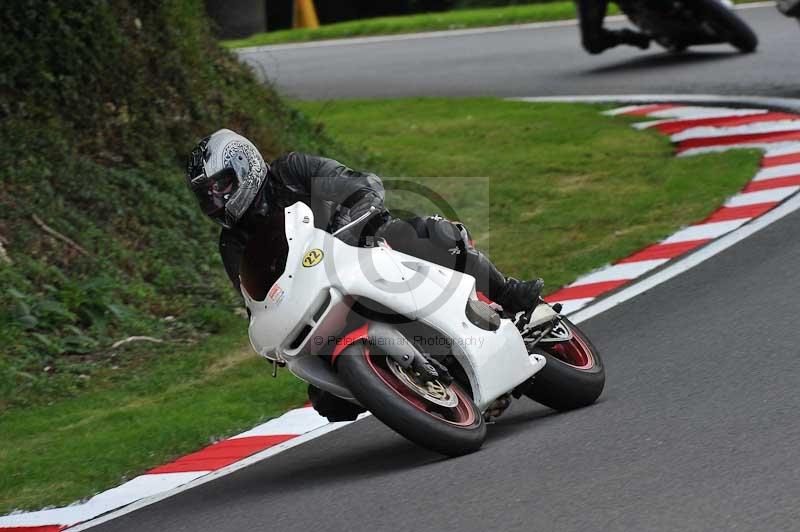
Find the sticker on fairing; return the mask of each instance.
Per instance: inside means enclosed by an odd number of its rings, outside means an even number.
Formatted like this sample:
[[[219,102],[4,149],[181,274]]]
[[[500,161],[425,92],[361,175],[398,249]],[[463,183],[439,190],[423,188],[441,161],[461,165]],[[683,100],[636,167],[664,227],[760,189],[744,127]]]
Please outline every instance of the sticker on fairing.
[[[277,305],[282,301],[285,295],[285,291],[276,283],[269,291],[267,296],[270,301]]]
[[[322,250],[316,248],[308,251],[303,258],[302,263],[303,267],[309,268],[315,266],[321,262],[324,255]]]

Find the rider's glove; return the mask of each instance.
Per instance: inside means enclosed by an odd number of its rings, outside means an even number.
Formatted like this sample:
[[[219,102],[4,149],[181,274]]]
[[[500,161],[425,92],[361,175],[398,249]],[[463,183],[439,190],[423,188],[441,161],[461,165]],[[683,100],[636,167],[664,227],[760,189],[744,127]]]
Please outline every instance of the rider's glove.
[[[349,245],[354,246],[358,245],[359,241],[359,237],[358,232],[363,228],[359,226],[343,231],[336,235],[337,238]],[[337,213],[329,227],[329,232],[334,233],[351,222],[350,217],[342,214],[343,213]]]

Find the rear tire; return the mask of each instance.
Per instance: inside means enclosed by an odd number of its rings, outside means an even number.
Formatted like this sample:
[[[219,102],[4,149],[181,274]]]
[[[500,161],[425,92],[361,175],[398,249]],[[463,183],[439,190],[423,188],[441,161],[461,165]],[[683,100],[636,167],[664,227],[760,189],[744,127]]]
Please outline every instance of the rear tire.
[[[583,332],[566,318],[562,318],[563,322],[573,332],[573,340],[560,349],[553,345],[540,343],[533,352],[546,357],[546,365],[533,377],[533,381],[526,395],[533,400],[558,411],[566,411],[588,406],[594,403],[602,393],[605,383],[605,369],[601,358],[597,350]]]
[[[734,12],[717,0],[696,0],[695,9],[712,27],[720,36],[724,40],[728,42],[743,53],[751,53],[755,51],[758,45],[758,38],[749,25]]]
[[[455,383],[449,387],[459,398],[458,413],[454,407],[452,415],[446,408],[428,402],[401,382],[388,368],[389,358],[368,344],[354,344],[345,349],[337,359],[336,364],[338,372],[356,399],[381,421],[401,435],[421,446],[448,456],[458,456],[478,451],[482,445],[486,434],[486,426],[482,414],[468,395]],[[449,421],[444,416],[449,416],[453,419]],[[426,412],[428,408],[435,413]]]

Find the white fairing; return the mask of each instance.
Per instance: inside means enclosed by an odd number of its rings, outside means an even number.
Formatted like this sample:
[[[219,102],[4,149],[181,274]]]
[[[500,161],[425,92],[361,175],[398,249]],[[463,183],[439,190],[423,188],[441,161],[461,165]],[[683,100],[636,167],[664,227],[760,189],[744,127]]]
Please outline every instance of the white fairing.
[[[352,247],[314,227],[312,211],[305,204],[298,202],[285,210],[285,230],[289,249],[285,271],[269,291],[265,301],[255,301],[243,290],[246,303],[251,313],[249,332],[252,345],[259,354],[286,362],[292,373],[343,397],[351,397],[344,386],[316,353],[328,343],[348,332],[342,330],[352,296],[370,299],[412,320],[419,321],[441,332],[444,337],[454,339],[453,351],[468,375],[476,404],[482,409],[529,378],[544,366],[544,358],[528,354],[522,338],[513,323],[503,319],[498,331],[488,331],[475,326],[465,316],[467,300],[474,297],[474,278],[384,247],[362,248]],[[316,253],[304,263],[304,259],[311,250],[321,250],[322,258]]]

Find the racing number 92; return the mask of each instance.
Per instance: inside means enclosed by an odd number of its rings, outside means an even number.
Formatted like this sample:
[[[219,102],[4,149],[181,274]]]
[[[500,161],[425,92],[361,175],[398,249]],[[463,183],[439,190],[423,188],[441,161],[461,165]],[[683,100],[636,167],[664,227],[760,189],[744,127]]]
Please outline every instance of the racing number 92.
[[[316,248],[308,251],[304,256],[302,262],[303,267],[309,268],[314,266],[318,264],[322,261],[324,255],[322,250]]]

